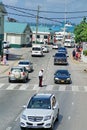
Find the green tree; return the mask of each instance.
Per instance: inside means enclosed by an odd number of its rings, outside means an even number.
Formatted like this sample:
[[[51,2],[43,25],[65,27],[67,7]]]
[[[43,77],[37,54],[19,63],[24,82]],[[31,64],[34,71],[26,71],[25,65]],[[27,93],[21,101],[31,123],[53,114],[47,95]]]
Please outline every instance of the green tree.
[[[75,41],[78,42],[87,42],[87,24],[86,17],[84,17],[80,24],[76,26],[74,31],[75,35]]]

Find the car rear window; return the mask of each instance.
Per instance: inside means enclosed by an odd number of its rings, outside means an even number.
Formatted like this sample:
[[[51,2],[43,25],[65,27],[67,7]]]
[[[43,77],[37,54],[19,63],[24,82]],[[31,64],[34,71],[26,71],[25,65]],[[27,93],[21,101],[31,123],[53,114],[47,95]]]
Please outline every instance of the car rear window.
[[[19,62],[19,66],[20,64],[25,65],[29,65],[29,62],[21,62],[23,61]]]
[[[23,72],[23,69],[19,68],[13,68],[12,67],[11,72]]]
[[[66,57],[66,54],[62,53],[56,53],[55,56],[58,57]]]
[[[35,47],[33,48],[32,49],[32,50],[39,51],[41,50],[41,48]]]

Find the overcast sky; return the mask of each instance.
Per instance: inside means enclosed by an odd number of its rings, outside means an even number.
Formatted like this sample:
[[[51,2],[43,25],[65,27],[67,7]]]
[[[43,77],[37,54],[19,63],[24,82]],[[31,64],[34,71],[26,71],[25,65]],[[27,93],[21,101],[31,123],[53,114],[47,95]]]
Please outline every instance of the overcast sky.
[[[63,20],[64,22],[65,18],[71,22],[76,23],[80,23],[83,17],[86,16],[87,16],[87,12],[83,13],[76,13],[79,11],[87,11],[87,0],[2,0],[3,4],[8,5],[10,5],[23,8],[26,9],[37,10],[38,6],[40,7],[39,10],[40,11],[51,11],[56,13],[48,13],[44,12],[46,13],[39,12],[39,16],[49,18],[56,18],[55,21],[51,21],[54,23],[58,21],[62,22]],[[8,15],[8,17],[13,17],[18,19],[19,21],[19,19],[24,22],[28,21],[32,21],[34,22],[37,20],[34,18],[29,17],[17,16],[9,14],[11,11],[11,13],[14,12],[14,13],[18,14],[18,12],[14,10],[10,9],[6,7],[7,12],[9,12]],[[44,23],[46,22],[50,22],[49,20],[43,19],[39,19],[39,21]],[[37,15],[37,11],[27,11],[32,14]],[[76,12],[74,13],[69,13],[71,12]],[[69,12],[67,13],[63,13],[64,12]],[[62,13],[58,13],[58,12],[62,12]],[[23,12],[22,14],[24,15]],[[82,18],[79,18],[80,17]]]

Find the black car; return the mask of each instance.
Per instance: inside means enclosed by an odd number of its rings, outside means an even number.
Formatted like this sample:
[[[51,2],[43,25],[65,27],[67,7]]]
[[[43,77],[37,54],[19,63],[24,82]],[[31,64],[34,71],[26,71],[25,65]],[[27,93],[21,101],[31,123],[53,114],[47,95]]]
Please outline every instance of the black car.
[[[62,52],[67,54],[67,50],[66,47],[59,47],[58,50],[58,52]]]
[[[54,74],[54,83],[69,83],[70,84],[71,83],[71,79],[70,74],[68,70],[57,70]]]
[[[61,52],[57,52],[56,54],[55,52],[54,59],[54,65],[58,64],[67,65],[68,64],[67,59],[67,55],[65,53]]]

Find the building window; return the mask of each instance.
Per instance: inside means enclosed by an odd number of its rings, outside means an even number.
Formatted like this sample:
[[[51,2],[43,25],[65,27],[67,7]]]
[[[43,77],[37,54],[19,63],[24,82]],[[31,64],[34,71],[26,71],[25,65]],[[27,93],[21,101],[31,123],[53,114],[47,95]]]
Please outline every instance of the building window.
[[[49,37],[46,35],[44,35],[44,39],[47,39]]]
[[[37,38],[40,38],[40,35],[37,35]]]

